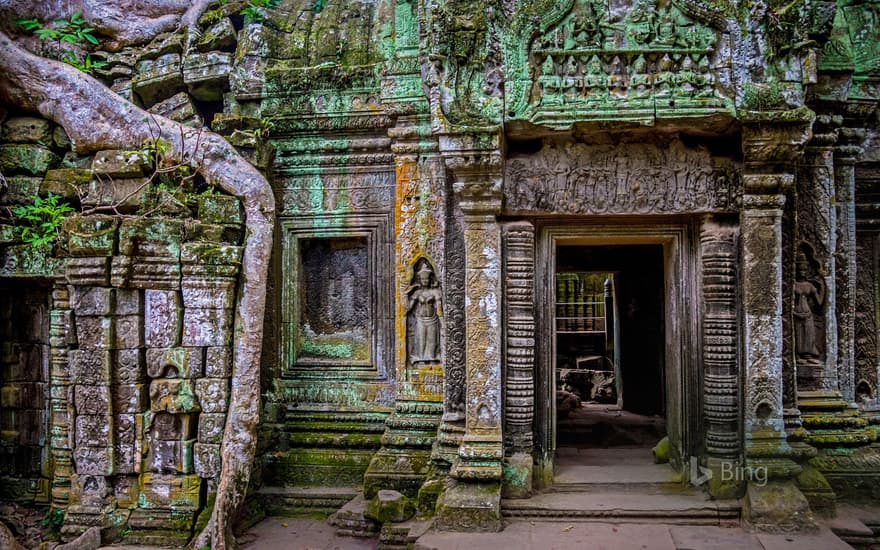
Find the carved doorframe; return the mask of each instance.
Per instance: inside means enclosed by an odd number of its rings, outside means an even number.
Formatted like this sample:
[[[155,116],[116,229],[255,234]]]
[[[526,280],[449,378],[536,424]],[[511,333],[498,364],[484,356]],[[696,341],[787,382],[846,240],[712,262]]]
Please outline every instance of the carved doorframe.
[[[552,482],[553,457],[555,452],[555,392],[553,366],[554,346],[551,327],[557,245],[637,245],[656,244],[663,246],[665,310],[665,375],[667,431],[670,438],[670,460],[674,468],[681,470],[687,465],[690,456],[697,453],[701,440],[702,409],[701,402],[700,317],[698,275],[698,260],[694,224],[688,221],[665,223],[642,218],[627,217],[615,220],[590,218],[536,220],[536,303],[537,363],[535,370],[535,411],[534,434],[537,485]]]

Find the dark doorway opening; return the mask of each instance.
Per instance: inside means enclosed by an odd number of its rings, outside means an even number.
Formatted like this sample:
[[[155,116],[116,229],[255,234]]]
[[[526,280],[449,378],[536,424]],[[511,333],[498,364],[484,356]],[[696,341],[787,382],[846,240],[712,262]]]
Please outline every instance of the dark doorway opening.
[[[556,250],[554,323],[553,328],[557,407],[556,424],[557,448],[651,447],[665,435],[665,335],[664,252],[661,244],[638,245],[558,245]]]
[[[49,366],[49,288],[24,282],[0,281],[0,501],[16,501],[22,503],[48,503],[51,473],[48,464],[47,425]]]

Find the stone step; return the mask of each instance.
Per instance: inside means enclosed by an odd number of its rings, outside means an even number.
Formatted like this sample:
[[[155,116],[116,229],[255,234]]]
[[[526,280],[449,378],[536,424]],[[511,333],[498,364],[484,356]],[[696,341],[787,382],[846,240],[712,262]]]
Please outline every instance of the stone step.
[[[359,494],[361,488],[355,487],[263,487],[257,491],[257,497],[262,503],[269,515],[292,517],[328,516],[341,508]]]
[[[587,481],[583,482],[557,483],[547,489],[547,493],[588,493],[651,494],[655,495],[684,494],[689,494],[690,490],[678,481],[665,481],[661,482],[639,481],[616,482],[612,481]]]
[[[871,549],[880,547],[880,511],[872,506],[864,506],[844,504],[838,504],[836,518],[824,519],[823,523],[839,538],[856,549]]]
[[[692,492],[691,488],[686,485],[681,475],[666,465],[647,463],[643,460],[639,463],[629,463],[624,460],[615,466],[568,463],[564,460],[559,460],[553,486],[547,490],[551,492],[620,493],[677,494]]]
[[[502,499],[502,515],[509,520],[533,520],[567,522],[650,523],[729,526],[738,524],[741,508],[739,501],[731,500],[709,500],[701,494],[685,492],[678,494],[645,494],[610,492],[558,492],[540,494],[528,499]]]

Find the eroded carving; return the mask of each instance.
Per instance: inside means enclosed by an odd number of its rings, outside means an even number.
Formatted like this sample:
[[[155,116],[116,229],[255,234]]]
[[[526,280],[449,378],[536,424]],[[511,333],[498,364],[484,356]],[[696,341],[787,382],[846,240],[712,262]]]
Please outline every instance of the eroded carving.
[[[865,400],[875,398],[877,394],[877,372],[878,358],[876,290],[877,286],[875,244],[877,238],[874,234],[860,235],[858,237],[857,254],[857,279],[855,329],[855,359],[856,397]]]
[[[442,293],[433,267],[427,259],[421,258],[415,263],[413,278],[409,287],[405,292],[407,305],[406,309],[408,329],[407,333],[408,339],[407,349],[409,360],[412,364],[423,362],[435,362],[440,360],[440,320]]]
[[[734,163],[725,159],[711,156],[707,150],[687,148],[678,141],[666,147],[642,144],[627,145],[623,154],[618,145],[549,144],[531,158],[516,158],[507,163],[504,193],[506,209],[517,212],[549,212],[574,214],[662,213],[727,211],[735,209],[741,202],[742,183]]]
[[[729,67],[720,65],[715,56],[725,21],[717,11],[699,2],[674,1],[661,6],[656,0],[636,0],[631,6],[622,1],[577,0],[567,15],[533,40],[529,50],[529,73],[532,84],[529,94],[530,117],[559,118],[547,112],[564,110],[583,113],[573,118],[613,118],[639,116],[654,117],[654,108],[679,111],[690,109],[723,109],[730,105],[723,83],[729,79]]]
[[[806,243],[801,243],[796,261],[796,272],[793,292],[794,300],[792,311],[794,326],[794,344],[799,378],[811,376],[814,370],[822,366],[825,352],[823,311],[825,300],[825,283],[818,274],[820,268],[814,263],[812,247]]]

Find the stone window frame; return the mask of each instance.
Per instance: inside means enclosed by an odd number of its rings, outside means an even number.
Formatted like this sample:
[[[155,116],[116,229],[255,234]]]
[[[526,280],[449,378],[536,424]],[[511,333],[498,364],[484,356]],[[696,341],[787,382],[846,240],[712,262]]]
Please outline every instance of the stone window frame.
[[[361,214],[344,216],[304,216],[280,221],[282,247],[280,277],[281,284],[281,299],[279,353],[282,378],[310,378],[343,380],[352,379],[383,380],[388,378],[388,369],[393,367],[392,317],[393,305],[392,299],[393,271],[382,266],[393,266],[393,252],[389,214]],[[345,360],[312,362],[295,360],[294,348],[301,312],[301,303],[297,295],[301,267],[300,241],[305,240],[339,238],[360,238],[366,240],[367,256],[368,287],[370,304],[370,320],[367,328],[370,340],[370,357],[368,361]]]

